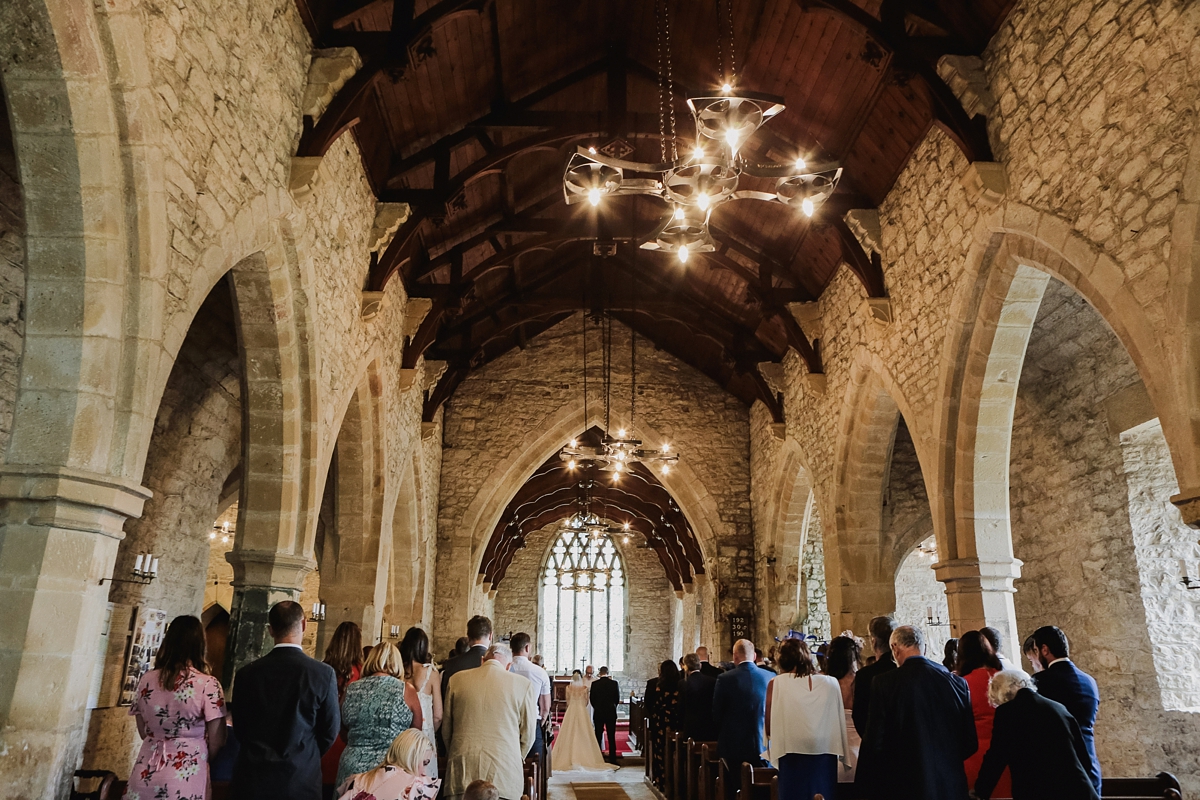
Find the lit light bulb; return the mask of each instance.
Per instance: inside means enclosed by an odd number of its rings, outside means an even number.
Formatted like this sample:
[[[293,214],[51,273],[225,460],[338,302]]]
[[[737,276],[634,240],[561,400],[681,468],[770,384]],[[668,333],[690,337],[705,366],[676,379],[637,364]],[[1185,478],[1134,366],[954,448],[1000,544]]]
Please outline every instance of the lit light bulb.
[[[623,537],[623,544],[624,544],[628,545],[630,541],[630,537],[627,535]]]
[[[806,169],[806,163],[804,157],[797,157],[795,164],[797,170],[802,170]]]
[[[573,471],[576,467],[576,461],[572,460],[568,462],[568,469]]]
[[[661,449],[664,453],[670,450],[670,445],[668,442],[664,442]]]
[[[617,471],[613,473],[613,480],[614,482],[618,482],[620,478],[620,473],[621,472]]]
[[[591,145],[588,149],[589,153],[593,155],[597,153],[596,147],[592,146]]]
[[[599,205],[601,197],[601,193],[599,189],[594,188],[589,190],[588,195],[588,200],[594,207]]]
[[[722,92],[727,93],[731,92],[732,88],[730,83],[724,83],[722,87]]]
[[[680,220],[684,219],[685,215],[685,210],[681,207],[676,207],[674,214],[674,219]]]
[[[618,437],[622,439],[626,437],[627,433],[626,429],[623,428],[618,430]]]
[[[710,197],[705,193],[700,193],[697,198],[697,205],[702,211],[707,209],[710,204]]]
[[[223,524],[222,528],[224,532],[228,533],[228,532],[230,528],[230,524],[227,520]]]
[[[620,473],[623,468],[623,464],[619,461],[614,464],[614,469],[615,473]]]
[[[670,473],[670,465],[668,464],[664,464],[662,469],[662,473],[665,475]]]
[[[227,544],[229,540],[229,536],[225,535],[227,536],[222,536],[222,543],[223,543]]]
[[[739,132],[735,129],[731,129],[726,132],[725,137],[728,144],[733,148],[737,148],[739,137]]]
[[[688,249],[686,245],[681,245],[678,250],[678,258],[680,262],[686,264],[687,260],[688,262],[689,253]]]
[[[209,535],[209,539],[213,541],[216,537],[216,533],[214,532],[210,532]]]
[[[806,198],[802,201],[801,208],[804,214],[809,217],[812,217],[815,211],[815,207],[812,200],[810,198]]]
[[[693,159],[700,159],[704,157],[705,153],[702,147],[698,145],[693,149]]]
[[[630,530],[630,526],[631,527],[629,522],[625,522],[623,525],[624,530]]]
[[[569,443],[569,447],[572,448],[576,448],[577,446],[577,441],[576,439],[572,439]]]

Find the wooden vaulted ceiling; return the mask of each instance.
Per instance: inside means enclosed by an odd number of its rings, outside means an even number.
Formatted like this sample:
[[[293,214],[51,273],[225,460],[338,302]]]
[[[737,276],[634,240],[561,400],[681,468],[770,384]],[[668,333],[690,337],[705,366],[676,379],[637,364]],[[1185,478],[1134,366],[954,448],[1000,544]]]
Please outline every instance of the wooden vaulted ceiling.
[[[484,585],[493,590],[499,587],[516,552],[524,547],[527,535],[588,509],[586,498],[590,491],[592,512],[620,526],[628,523],[634,535],[657,554],[669,581],[678,592],[693,582],[694,575],[705,573],[702,554],[690,524],[668,491],[644,465],[634,464],[617,482],[595,467],[578,467],[573,469],[555,454],[535,471],[506,507],[489,540],[480,568]],[[586,446],[598,446],[603,434],[598,428],[591,428],[578,438]]]
[[[787,310],[787,303],[816,300],[845,262],[872,296],[886,296],[886,265],[864,252],[842,218],[847,209],[875,207],[886,195],[913,151],[934,123],[946,131],[971,161],[992,159],[983,117],[969,117],[935,69],[941,55],[980,55],[1014,0],[736,0],[732,7],[738,88],[781,96],[788,107],[741,148],[744,157],[758,161],[839,160],[846,171],[837,191],[812,219],[786,206],[745,200],[723,203],[711,215],[717,252],[695,256],[684,267],[672,256],[637,249],[668,211],[662,201],[641,197],[608,198],[600,207],[564,205],[560,180],[568,156],[579,145],[633,147],[630,159],[657,161],[660,149],[655,4],[647,0],[296,0],[317,47],[354,46],[365,63],[316,122],[306,119],[297,155],[321,155],[348,129],[356,138],[370,183],[381,201],[410,203],[413,213],[371,268],[365,289],[380,290],[389,280],[402,279],[410,296],[432,298],[433,308],[403,354],[406,368],[425,355],[447,361],[450,368],[426,401],[427,419],[471,370],[512,349],[582,308],[606,311],[750,404],[761,399],[778,421],[783,408],[756,367],[796,349],[811,372],[822,372],[820,350]],[[669,0],[678,145],[687,148],[694,131],[683,99],[719,84],[717,3]],[[743,177],[743,188],[768,188]]]

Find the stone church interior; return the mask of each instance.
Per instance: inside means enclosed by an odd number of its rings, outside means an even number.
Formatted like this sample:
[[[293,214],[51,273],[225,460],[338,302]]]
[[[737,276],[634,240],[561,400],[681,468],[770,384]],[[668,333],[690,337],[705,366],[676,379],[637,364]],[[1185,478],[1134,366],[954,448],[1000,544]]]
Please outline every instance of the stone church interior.
[[[166,625],[179,614],[201,618],[210,668],[236,703],[235,670],[268,652],[267,609],[282,599],[299,601],[308,617],[303,649],[320,660],[340,622],[358,623],[368,646],[423,627],[440,662],[478,613],[491,618],[497,640],[528,631],[551,676],[607,664],[626,696],[700,645],[725,662],[739,637],[767,652],[791,634],[817,645],[885,614],[923,631],[934,662],[948,639],[992,625],[1015,667],[1033,630],[1055,624],[1070,637],[1072,660],[1099,684],[1095,745],[1105,778],[1175,776],[1185,796],[1200,793],[1200,4],[1177,0],[191,0],[4,0],[0,19],[0,796],[67,799],[82,769],[128,778],[141,741],[128,705]]]

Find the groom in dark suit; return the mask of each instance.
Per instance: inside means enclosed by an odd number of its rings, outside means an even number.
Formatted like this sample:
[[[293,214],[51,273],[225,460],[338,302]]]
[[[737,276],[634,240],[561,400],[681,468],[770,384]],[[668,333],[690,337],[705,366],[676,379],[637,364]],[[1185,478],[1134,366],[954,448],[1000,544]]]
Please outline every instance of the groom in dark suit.
[[[606,760],[617,763],[616,729],[617,717],[617,707],[620,703],[620,691],[619,684],[609,676],[609,669],[603,665],[599,671],[599,676],[590,687],[589,697],[593,710],[593,718],[597,743],[603,753],[603,733],[606,728],[608,732],[609,754]]]
[[[320,800],[322,789],[321,756],[332,746],[341,726],[336,676],[333,668],[306,655],[300,647],[306,624],[303,607],[292,601],[282,601],[269,609],[268,631],[276,645],[268,654],[237,671],[234,686],[238,706],[233,728],[241,747],[234,768],[231,790],[233,800],[255,800],[269,796],[294,800]]]

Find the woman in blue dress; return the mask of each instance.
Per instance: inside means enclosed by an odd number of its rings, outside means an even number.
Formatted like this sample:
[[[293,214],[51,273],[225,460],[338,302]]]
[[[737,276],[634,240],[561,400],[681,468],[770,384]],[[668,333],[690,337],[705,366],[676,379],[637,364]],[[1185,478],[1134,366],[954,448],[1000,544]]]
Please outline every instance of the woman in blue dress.
[[[385,642],[373,647],[362,669],[362,678],[347,687],[341,710],[343,733],[347,744],[339,763],[336,782],[339,787],[348,776],[370,771],[381,764],[395,738],[407,728],[421,729],[422,723],[419,700],[413,687],[403,680],[404,670],[401,654],[393,644]]]

